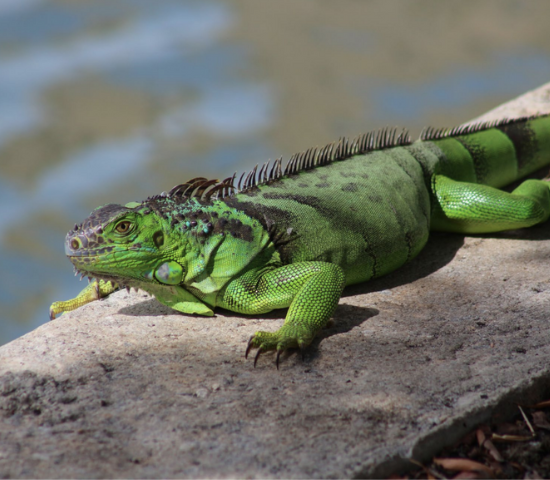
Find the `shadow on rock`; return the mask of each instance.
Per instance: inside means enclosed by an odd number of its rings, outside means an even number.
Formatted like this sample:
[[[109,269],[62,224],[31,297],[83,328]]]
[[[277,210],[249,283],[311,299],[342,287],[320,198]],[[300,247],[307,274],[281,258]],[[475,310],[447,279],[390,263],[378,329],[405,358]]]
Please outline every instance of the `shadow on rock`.
[[[132,304],[124,307],[119,310],[118,313],[131,316],[155,316],[172,315],[176,313],[177,311],[160,303],[153,296],[150,299],[137,303]]]
[[[435,232],[431,234],[427,244],[421,252],[414,260],[395,271],[383,277],[348,287],[344,290],[343,297],[369,293],[390,289],[413,282],[432,274],[452,261],[458,251],[464,244],[464,235]]]
[[[303,360],[306,364],[318,358],[320,345],[323,340],[332,336],[346,333],[359,326],[366,321],[379,314],[379,310],[375,308],[368,308],[350,305],[339,305],[334,314],[334,320],[314,338],[313,342],[301,352],[299,349],[290,349],[282,354],[280,360],[281,364],[293,355],[301,355]]]

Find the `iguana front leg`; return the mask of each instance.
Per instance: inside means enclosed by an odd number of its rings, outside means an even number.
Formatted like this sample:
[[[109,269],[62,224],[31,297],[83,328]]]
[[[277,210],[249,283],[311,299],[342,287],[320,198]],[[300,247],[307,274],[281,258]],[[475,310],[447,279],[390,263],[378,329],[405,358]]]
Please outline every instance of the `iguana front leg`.
[[[75,298],[65,301],[54,302],[50,307],[50,320],[55,319],[57,315],[63,312],[71,311],[91,302],[107,296],[115,291],[119,288],[117,284],[113,282],[101,280],[95,280],[88,284]]]
[[[324,327],[334,312],[345,284],[344,271],[337,265],[324,262],[301,262],[276,268],[251,271],[229,283],[222,295],[220,306],[240,313],[251,314],[260,314],[279,308],[290,307],[283,325],[276,333],[259,331],[251,338],[246,353],[245,357],[253,347],[258,349],[254,362],[255,366],[260,353],[270,350],[277,350],[276,364],[278,368],[280,354],[286,349],[296,347],[303,348],[310,344],[318,331]]]
[[[154,285],[147,290],[156,297],[159,302],[183,313],[190,314],[197,314],[207,316],[213,316],[212,309],[199,300],[190,293],[178,286]],[[50,320],[53,320],[60,313],[74,310],[88,303],[105,297],[119,289],[117,283],[101,280],[99,282],[95,280],[86,287],[74,298],[67,301],[62,301],[54,302],[50,308]]]

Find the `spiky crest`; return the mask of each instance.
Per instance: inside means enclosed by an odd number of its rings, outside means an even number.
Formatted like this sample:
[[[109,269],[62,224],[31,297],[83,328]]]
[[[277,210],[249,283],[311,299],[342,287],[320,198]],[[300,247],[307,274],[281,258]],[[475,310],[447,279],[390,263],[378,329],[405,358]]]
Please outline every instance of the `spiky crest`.
[[[435,140],[480,132],[484,130],[511,124],[516,123],[524,122],[538,118],[549,116],[550,114],[534,114],[534,115],[512,118],[505,117],[501,119],[489,121],[463,124],[453,128],[441,128],[427,127],[423,129],[419,140],[426,141]]]
[[[236,174],[221,181],[215,180],[208,180],[202,177],[195,178],[174,187],[168,193],[164,192],[146,200],[149,201],[167,197],[174,198],[180,197],[185,199],[196,198],[205,201],[224,197],[240,192],[245,192],[260,185],[268,184],[279,179],[337,161],[345,160],[354,156],[364,154],[373,151],[399,146],[410,145],[412,141],[408,131],[403,129],[399,134],[397,128],[385,128],[377,131],[369,132],[350,140],[344,137],[321,148],[314,147],[302,152],[292,155],[284,168],[282,166],[282,157],[275,160],[272,165],[270,160],[263,164],[258,171],[258,164],[250,172],[244,172],[235,184]]]
[[[283,169],[281,156],[273,162],[269,161],[263,164],[258,171],[258,164],[250,172],[243,172],[236,183],[236,174],[221,181],[197,177],[174,187],[168,192],[148,198],[147,201],[168,197],[186,199],[197,198],[203,201],[209,201],[213,199],[220,199],[241,192],[245,192],[258,186],[265,185],[289,176],[337,161],[345,160],[354,156],[394,147],[410,145],[412,141],[408,131],[404,129],[398,134],[398,128],[385,128],[367,133],[350,140],[342,136],[338,142],[330,143],[321,148],[314,147],[302,152],[292,155]],[[491,121],[465,124],[452,128],[438,128],[428,127],[423,130],[420,136],[420,140],[427,141],[475,133],[483,130],[519,122],[523,122],[549,114],[537,115],[515,118],[507,118]]]

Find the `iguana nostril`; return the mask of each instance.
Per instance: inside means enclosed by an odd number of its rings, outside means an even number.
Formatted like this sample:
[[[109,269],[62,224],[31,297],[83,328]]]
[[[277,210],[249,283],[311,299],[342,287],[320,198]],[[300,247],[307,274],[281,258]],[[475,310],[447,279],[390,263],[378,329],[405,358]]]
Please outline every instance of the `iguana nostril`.
[[[76,239],[72,239],[70,243],[71,247],[73,250],[77,250],[80,246],[80,242]]]

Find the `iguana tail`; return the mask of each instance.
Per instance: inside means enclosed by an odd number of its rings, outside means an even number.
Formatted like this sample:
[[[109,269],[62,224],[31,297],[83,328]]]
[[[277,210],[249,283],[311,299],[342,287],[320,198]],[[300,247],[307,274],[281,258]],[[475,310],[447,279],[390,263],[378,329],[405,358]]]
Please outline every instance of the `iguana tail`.
[[[537,170],[550,163],[550,115],[498,121],[464,126],[449,130],[426,130],[421,140],[430,141],[442,150],[446,158],[438,173],[460,181],[473,182],[500,188]]]
[[[431,229],[464,233],[486,233],[528,227],[547,220],[550,216],[550,183],[539,180],[527,180],[509,194],[498,189],[534,172],[544,166],[550,164],[550,115],[534,117],[461,127],[448,131],[428,131],[422,139],[433,143],[440,151],[441,158],[438,171],[432,176],[432,192],[435,198],[432,215]]]

